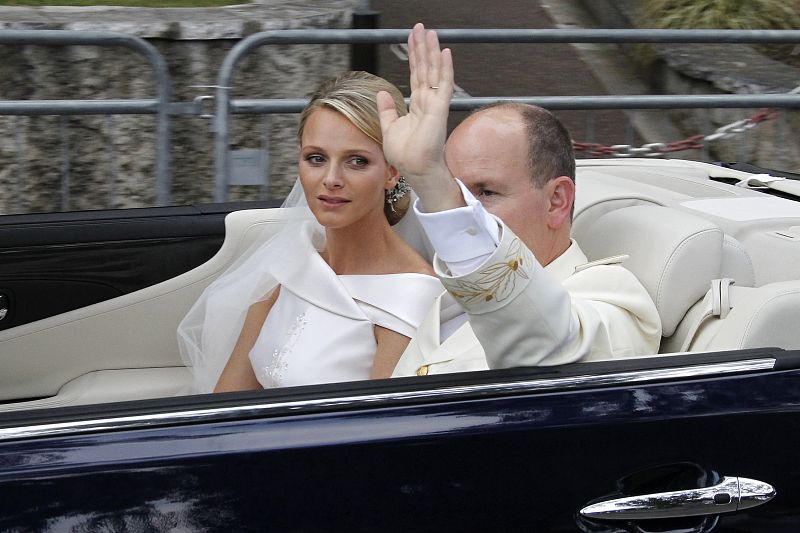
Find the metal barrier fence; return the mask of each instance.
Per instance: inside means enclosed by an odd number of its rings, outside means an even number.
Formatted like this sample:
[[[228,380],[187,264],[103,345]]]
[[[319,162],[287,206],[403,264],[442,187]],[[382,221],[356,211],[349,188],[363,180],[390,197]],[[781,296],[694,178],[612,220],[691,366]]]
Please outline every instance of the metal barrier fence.
[[[0,35],[0,45],[26,45],[30,44],[52,46],[84,45],[125,47],[143,55],[153,70],[157,98],[145,100],[46,100],[0,101],[0,115],[70,115],[157,114],[156,183],[156,200],[158,205],[168,205],[171,196],[170,145],[170,126],[171,82],[166,63],[155,47],[143,39],[129,35],[112,32],[68,31],[63,30],[1,30]],[[18,165],[18,184],[24,180],[23,167]],[[65,180],[69,180],[68,165],[65,165]]]
[[[156,114],[157,118],[156,205],[168,205],[171,199],[170,140],[170,115],[207,116],[202,103],[211,97],[200,97],[192,102],[172,102],[170,77],[163,57],[147,42],[139,38],[111,32],[85,32],[50,30],[0,30],[0,44],[81,45],[123,46],[143,54],[153,68],[157,95],[156,99],[0,101],[0,115]],[[227,200],[231,157],[230,145],[231,116],[235,114],[258,114],[298,113],[306,103],[306,99],[231,99],[231,85],[239,60],[249,52],[263,45],[314,44],[389,44],[406,42],[408,30],[306,30],[263,31],[243,39],[226,55],[219,72],[215,95],[214,132],[214,200],[220,202]],[[800,30],[626,30],[550,29],[538,30],[518,29],[448,30],[438,30],[442,43],[590,43],[616,44],[637,43],[683,43],[800,44]],[[513,100],[536,104],[552,110],[603,110],[727,108],[800,108],[800,94],[761,94],[757,95],[637,95],[478,97],[454,98],[451,110],[467,110],[496,101]]]
[[[231,114],[245,113],[262,114],[300,112],[308,100],[300,99],[230,100],[231,82],[237,65],[241,58],[252,50],[264,45],[311,44],[389,44],[406,42],[408,30],[372,30],[286,30],[261,32],[244,39],[231,50],[222,64],[216,89],[215,138],[215,201],[223,201],[227,198],[228,180],[230,169],[229,135]],[[763,44],[800,43],[800,30],[639,30],[609,29],[444,29],[437,31],[441,43],[599,43],[612,44],[635,43],[734,43]],[[451,110],[468,110],[490,103],[505,100],[514,100],[539,105],[551,110],[649,109],[702,108],[752,108],[757,107],[800,108],[800,94],[770,94],[766,95],[697,95],[687,96],[665,95],[585,96],[513,97],[485,97],[453,98]]]

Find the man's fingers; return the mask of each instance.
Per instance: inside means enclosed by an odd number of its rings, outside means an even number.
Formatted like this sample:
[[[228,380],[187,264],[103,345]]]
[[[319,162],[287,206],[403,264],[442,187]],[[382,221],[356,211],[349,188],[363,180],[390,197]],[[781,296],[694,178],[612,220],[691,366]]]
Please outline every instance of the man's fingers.
[[[398,118],[398,114],[394,101],[389,93],[385,91],[379,91],[377,94],[377,104],[379,117],[382,133],[385,134],[389,126],[395,122]]]
[[[435,31],[428,31],[425,36],[425,41],[426,47],[428,68],[427,71],[427,82],[430,87],[438,87],[440,79],[441,54],[438,36]]]
[[[423,24],[419,23],[414,26],[412,32],[413,48],[410,47],[410,61],[413,61],[415,70],[416,84],[416,89],[421,89],[427,87],[428,83],[428,64],[426,38],[426,31]]]
[[[440,87],[442,91],[449,91],[451,97],[454,90],[454,69],[451,50],[447,48],[441,51]]]
[[[408,53],[407,51],[410,76],[410,88],[412,92],[417,89],[419,85],[417,75],[417,63],[415,55],[416,51],[416,46],[414,40],[414,35],[413,30],[409,34],[407,42],[408,46]]]
[[[408,37],[408,51],[411,93],[410,114],[415,115],[423,115],[431,112],[437,113],[441,105],[436,102],[449,102],[453,92],[453,69],[451,53],[449,49],[441,50],[437,33],[432,30],[426,30],[422,23],[416,23]]]

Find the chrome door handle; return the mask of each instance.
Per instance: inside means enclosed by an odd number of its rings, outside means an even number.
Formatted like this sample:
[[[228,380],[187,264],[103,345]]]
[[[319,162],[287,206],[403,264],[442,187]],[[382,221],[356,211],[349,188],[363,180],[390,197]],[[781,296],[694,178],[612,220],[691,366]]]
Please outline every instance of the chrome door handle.
[[[581,515],[588,518],[609,519],[642,519],[671,518],[708,515],[737,511],[758,506],[772,499],[776,494],[776,490],[770,485],[761,481],[738,477],[723,477],[720,483],[712,487],[659,493],[615,499],[589,505],[580,510]]]

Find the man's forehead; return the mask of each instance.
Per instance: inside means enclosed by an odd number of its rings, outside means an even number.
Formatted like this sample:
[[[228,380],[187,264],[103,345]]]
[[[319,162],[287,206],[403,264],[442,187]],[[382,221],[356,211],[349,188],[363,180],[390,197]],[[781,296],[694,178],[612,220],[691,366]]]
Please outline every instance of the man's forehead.
[[[488,164],[496,161],[498,157],[506,159],[520,155],[524,158],[527,150],[527,137],[524,129],[520,123],[504,122],[489,120],[482,120],[471,123],[463,123],[452,132],[445,146],[445,156],[449,163],[453,159],[463,160],[467,159],[475,163],[479,163],[483,160]]]
[[[502,110],[489,109],[470,116],[455,128],[448,139],[446,146],[456,150],[466,147],[471,150],[479,149],[499,140],[505,142],[525,139],[526,134],[525,128],[520,116],[516,113]]]

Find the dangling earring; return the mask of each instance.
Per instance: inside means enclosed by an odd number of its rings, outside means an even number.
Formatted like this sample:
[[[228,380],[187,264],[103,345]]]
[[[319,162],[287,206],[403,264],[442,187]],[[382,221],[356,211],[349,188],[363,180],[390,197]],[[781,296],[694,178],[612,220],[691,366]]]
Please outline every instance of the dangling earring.
[[[385,194],[386,202],[389,206],[392,212],[396,212],[394,205],[405,196],[411,189],[404,177],[400,176],[396,184],[393,188],[386,190]]]

